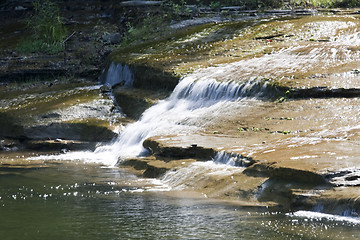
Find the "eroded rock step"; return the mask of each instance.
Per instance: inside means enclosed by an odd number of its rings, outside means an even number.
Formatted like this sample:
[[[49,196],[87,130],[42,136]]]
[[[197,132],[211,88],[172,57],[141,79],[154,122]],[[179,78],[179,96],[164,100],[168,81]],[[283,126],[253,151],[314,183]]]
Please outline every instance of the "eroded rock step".
[[[117,87],[113,89],[112,93],[117,103],[121,108],[122,112],[127,116],[133,119],[138,119],[144,111],[150,107],[155,104],[161,99],[163,99],[169,95],[169,92],[165,91],[160,91],[152,90],[137,88],[129,88]]]
[[[25,148],[37,151],[60,151],[60,153],[65,153],[72,150],[95,150],[97,143],[98,142],[90,142],[80,141],[68,140],[57,139],[53,140],[34,140],[26,141],[25,144]]]
[[[58,151],[62,149],[72,150],[87,149],[94,149],[97,142],[109,142],[117,136],[116,128],[132,121],[123,115],[114,103],[112,97],[104,93],[100,85],[96,85],[92,82],[83,82],[77,83],[81,86],[73,86],[64,82],[57,82],[50,86],[45,85],[40,82],[33,82],[34,86],[24,87],[17,90],[10,89],[1,96],[0,103],[0,123],[2,127],[0,130],[0,139],[5,141],[12,140],[17,140],[16,148],[28,148],[34,150],[39,150],[47,148]],[[6,144],[1,148],[5,151],[15,149],[14,147],[10,147]]]
[[[205,196],[225,200],[232,200],[239,201],[239,204],[246,202],[254,206],[264,206],[295,210],[298,208],[303,210],[305,205],[308,209],[314,208],[319,199],[311,199],[313,202],[312,206],[308,203],[310,200],[304,197],[309,192],[305,189],[322,186],[322,189],[327,186],[322,177],[313,173],[301,171],[295,171],[291,169],[277,169],[266,166],[260,164],[256,164],[256,171],[251,167],[247,168],[239,167],[229,170],[229,166],[216,166],[217,171],[206,165],[207,163],[202,161],[205,165],[199,165],[198,159],[186,159],[160,158],[148,157],[150,158],[130,159],[123,161],[120,165],[134,168],[138,174],[144,177],[157,178],[168,184],[172,185],[174,190],[189,190],[201,193]],[[299,195],[299,188],[303,190],[303,195]],[[316,178],[317,182],[311,182],[309,181]],[[223,171],[228,171],[227,175],[222,172]],[[286,173],[284,176],[280,173]]]

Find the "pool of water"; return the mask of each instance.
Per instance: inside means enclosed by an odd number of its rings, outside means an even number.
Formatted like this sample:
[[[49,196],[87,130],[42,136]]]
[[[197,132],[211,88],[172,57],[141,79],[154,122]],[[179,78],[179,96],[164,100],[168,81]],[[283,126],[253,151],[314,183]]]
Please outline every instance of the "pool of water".
[[[23,164],[2,164],[0,168],[0,239],[4,240],[11,239],[84,239],[88,240],[97,239],[252,239],[357,239],[360,235],[359,221],[350,221],[346,218],[333,218],[325,215],[311,216],[306,213],[298,214],[276,212],[265,208],[243,207],[236,204],[202,198],[176,197],[152,179],[140,179],[130,173],[125,169],[117,168],[108,168],[93,164],[87,164],[79,162],[39,162]]]

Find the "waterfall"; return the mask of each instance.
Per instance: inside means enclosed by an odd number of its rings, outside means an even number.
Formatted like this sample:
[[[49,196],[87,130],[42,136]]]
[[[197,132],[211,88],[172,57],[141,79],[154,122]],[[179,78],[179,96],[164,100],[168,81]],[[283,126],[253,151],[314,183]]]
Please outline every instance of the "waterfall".
[[[231,82],[220,82],[213,79],[205,80],[190,76],[183,79],[176,87],[170,97],[151,107],[143,113],[140,119],[136,122],[127,126],[113,144],[108,146],[100,147],[94,152],[97,154],[104,154],[112,156],[115,165],[119,157],[125,158],[141,156],[149,152],[143,146],[143,141],[150,137],[158,135],[176,135],[189,133],[199,129],[199,126],[186,124],[188,120],[204,114],[210,107],[220,107],[225,102],[238,100],[245,97],[258,97],[263,96],[267,88],[267,84],[254,79],[250,81],[241,83]]]
[[[209,71],[202,71],[196,74],[192,74],[182,79],[168,98],[151,107],[145,111],[137,122],[130,124],[123,130],[115,141],[110,145],[98,147],[94,152],[87,152],[71,153],[59,156],[56,158],[67,159],[82,160],[88,162],[99,162],[104,164],[113,166],[121,159],[146,155],[149,151],[143,147],[143,141],[150,137],[160,135],[172,135],[187,134],[195,131],[201,129],[201,124],[197,123],[196,119],[202,117],[211,110],[215,111],[223,108],[227,103],[239,100],[246,97],[264,97],[273,88],[264,81],[255,78],[248,81],[239,82],[231,81],[219,81],[209,78]],[[107,77],[115,69],[120,69],[119,65],[111,65]],[[216,68],[210,70],[218,71]],[[122,67],[124,73],[125,67]]]
[[[230,153],[224,152],[226,151],[221,151],[216,154],[213,160],[213,162],[220,164],[226,164],[224,165],[234,166],[245,167],[250,165],[254,162],[250,159],[246,158],[239,154]]]
[[[104,77],[104,85],[107,85],[111,87],[117,85],[121,85],[127,87],[132,87],[133,85],[133,80],[134,78],[132,73],[128,65],[119,63],[115,64],[113,61],[105,73],[104,71],[105,76]]]

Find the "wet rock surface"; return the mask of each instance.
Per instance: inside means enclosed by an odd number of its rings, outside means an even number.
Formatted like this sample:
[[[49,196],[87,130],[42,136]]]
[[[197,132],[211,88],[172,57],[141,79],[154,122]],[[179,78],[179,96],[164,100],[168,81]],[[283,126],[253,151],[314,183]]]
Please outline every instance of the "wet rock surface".
[[[16,88],[5,91],[0,100],[0,120],[3,124],[0,133],[0,138],[3,138],[2,148],[6,150],[11,150],[7,139],[13,139],[21,142],[18,144],[22,148],[27,148],[35,150],[54,149],[58,150],[65,149],[71,150],[88,149],[94,149],[97,142],[107,142],[115,138],[121,127],[121,122],[127,122],[125,117],[109,95],[102,93],[101,86],[96,84],[95,86],[93,82],[81,81],[76,84],[70,84],[59,82],[50,87],[44,84],[29,87],[23,86],[18,91]]]
[[[263,78],[283,89],[276,101],[267,99],[244,99],[224,104],[220,107],[210,110],[204,115],[189,118],[179,124],[194,124],[202,129],[196,133],[155,136],[145,141],[144,146],[150,149],[157,157],[196,158],[190,146],[213,150],[214,154],[223,151],[252,159],[256,163],[231,176],[224,176],[216,181],[223,188],[222,181],[227,182],[226,187],[229,191],[221,191],[215,185],[211,185],[212,194],[222,198],[245,199],[255,198],[259,201],[275,201],[285,208],[315,210],[343,215],[345,211],[358,211],[359,205],[357,199],[357,188],[360,177],[356,169],[359,164],[358,138],[359,96],[358,53],[358,16],[345,13],[341,15],[320,15],[297,18],[278,18],[268,21],[256,20],[241,22],[217,24],[199,27],[193,33],[166,43],[159,43],[136,50],[137,55],[127,55],[123,60],[132,63],[140,63],[175,73],[194,72],[191,77],[202,80],[208,78],[226,82],[230,80],[241,82],[252,77]],[[211,181],[202,174],[194,174],[189,183],[181,185],[201,191],[207,191],[208,187],[204,182]],[[245,186],[231,185],[228,181],[236,176],[244,183],[254,179],[254,185],[245,190]],[[219,38],[219,33],[227,33],[228,29],[236,29],[226,36],[226,41]],[[156,177],[166,177],[172,171],[168,171]],[[183,171],[191,172],[192,167],[186,166]],[[174,171],[180,175],[181,168]],[[144,56],[137,59],[131,56]],[[162,53],[163,49],[170,54]]]
[[[163,99],[169,95],[169,93],[165,91],[155,91],[143,89],[135,88],[129,88],[117,87],[113,89],[112,93],[116,101],[124,114],[131,118],[135,119],[139,119],[142,113],[151,106],[157,103],[161,99]]]

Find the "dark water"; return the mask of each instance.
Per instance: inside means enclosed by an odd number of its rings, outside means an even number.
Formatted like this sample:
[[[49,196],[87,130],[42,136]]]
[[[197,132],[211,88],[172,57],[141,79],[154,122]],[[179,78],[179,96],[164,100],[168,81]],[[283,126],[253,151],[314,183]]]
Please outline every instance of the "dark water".
[[[115,168],[106,168],[96,165],[69,162],[61,163],[52,162],[43,164],[29,168],[3,165],[0,169],[0,240],[17,239],[84,239],[88,240],[97,239],[105,240],[110,239],[357,239],[360,235],[360,225],[344,221],[296,217],[287,215],[283,213],[275,213],[263,208],[250,208],[202,199],[172,197],[161,192],[141,191],[140,185],[145,183],[124,170]]]

